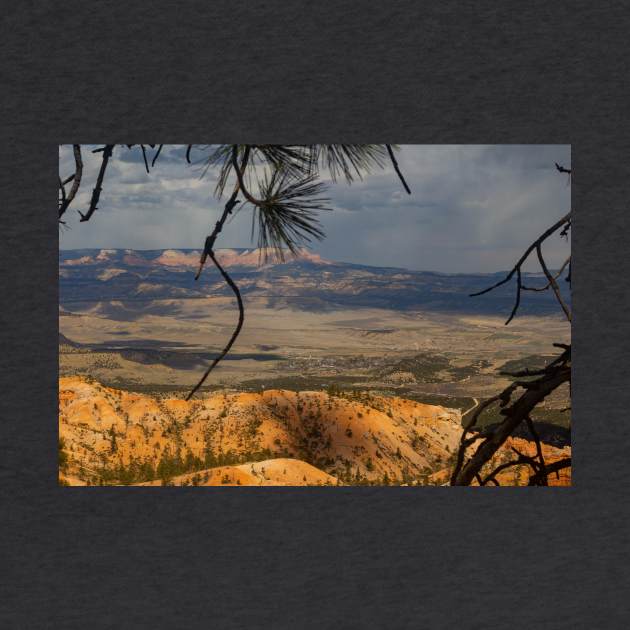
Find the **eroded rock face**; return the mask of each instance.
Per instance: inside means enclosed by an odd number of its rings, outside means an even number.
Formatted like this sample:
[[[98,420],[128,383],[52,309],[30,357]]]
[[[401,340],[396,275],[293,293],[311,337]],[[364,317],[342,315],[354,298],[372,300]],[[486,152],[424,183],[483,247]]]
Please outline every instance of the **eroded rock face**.
[[[220,393],[198,400],[165,399],[113,389],[80,377],[66,377],[59,381],[59,431],[71,460],[66,473],[78,483],[80,479],[98,482],[103,468],[110,474],[115,467],[146,464],[156,470],[165,453],[195,462],[197,469],[204,462],[237,465],[279,458],[297,460],[318,469],[323,475],[305,475],[319,483],[415,479],[440,467],[452,456],[460,435],[460,416],[458,411],[397,398],[363,395],[349,397],[331,396],[324,392],[298,392],[271,390],[260,393]]]
[[[365,394],[333,396],[321,391],[268,390],[262,393],[225,392],[192,401],[139,394],[113,389],[81,377],[66,377],[59,380],[59,432],[68,461],[62,477],[71,484],[100,483],[126,483],[156,485],[166,482],[181,485],[333,485],[369,483],[447,484],[461,435],[461,411],[402,399]],[[513,458],[514,448],[526,455],[535,456],[535,443],[521,438],[509,438],[488,466],[495,466]],[[531,471],[526,465],[505,470],[497,478],[501,485],[527,485]],[[571,455],[571,448],[543,444],[543,454],[548,464]],[[571,485],[571,473],[569,468],[549,476],[549,485]]]
[[[246,464],[221,466],[197,471],[176,476],[172,481],[173,485],[215,486],[221,485],[264,486],[277,486],[340,485],[340,481],[336,478],[303,461],[290,458],[276,458]],[[162,485],[161,479],[139,484],[149,486]]]

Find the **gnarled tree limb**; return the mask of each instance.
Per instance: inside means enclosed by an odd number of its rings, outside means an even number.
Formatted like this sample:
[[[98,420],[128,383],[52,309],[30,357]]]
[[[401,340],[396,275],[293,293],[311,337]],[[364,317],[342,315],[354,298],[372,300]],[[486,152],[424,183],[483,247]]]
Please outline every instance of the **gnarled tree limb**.
[[[102,184],[109,160],[113,152],[114,145],[105,145],[103,148],[98,150],[103,153],[101,166],[98,175],[96,185],[93,191],[89,207],[87,213],[84,214],[79,211],[81,217],[80,221],[82,222],[89,221],[97,207],[102,189]]]
[[[387,150],[394,169],[402,183],[407,193],[411,196],[411,191],[404,177],[401,172],[396,159],[391,145],[386,143]]]
[[[76,144],[73,147],[73,151],[75,162],[75,174],[59,184],[63,192],[62,202],[59,207],[58,213],[58,217],[60,220],[74,199],[79,189],[82,177],[83,165],[80,145]],[[66,196],[64,186],[72,180],[72,185],[70,190]]]
[[[482,468],[492,457],[521,422],[526,421],[536,406],[549,394],[571,378],[570,357],[570,350],[565,350],[563,363],[557,366],[553,371],[533,381],[522,383],[526,388],[516,401],[503,409],[501,413],[506,417],[491,433],[486,436],[470,458],[464,462],[465,448],[463,441],[458,454],[458,461],[460,465],[455,467],[451,479],[451,485],[469,485]],[[514,382],[503,393],[509,392],[510,399],[516,388]],[[470,426],[465,432],[470,430]]]

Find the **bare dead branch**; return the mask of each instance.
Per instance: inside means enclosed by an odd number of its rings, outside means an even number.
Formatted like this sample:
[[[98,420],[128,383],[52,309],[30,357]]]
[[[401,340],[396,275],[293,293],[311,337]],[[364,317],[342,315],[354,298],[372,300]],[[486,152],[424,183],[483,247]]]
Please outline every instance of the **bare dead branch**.
[[[488,436],[482,432],[477,433],[470,437],[467,436],[474,428],[483,412],[492,404],[500,401],[502,408],[508,403],[513,391],[517,388],[513,383],[499,394],[488,399],[480,403],[476,408],[470,418],[465,424],[460,443],[454,468],[451,479],[451,484],[456,479],[463,465],[466,449],[479,439],[484,439]]]
[[[102,189],[102,184],[109,160],[113,152],[114,145],[106,145],[100,149],[95,150],[94,152],[101,152],[103,153],[101,165],[97,179],[96,185],[93,191],[89,207],[86,214],[84,214],[79,211],[81,217],[80,222],[89,221],[94,212],[97,208],[98,203]]]
[[[528,459],[524,459],[521,455],[516,459],[499,465],[491,472],[488,475],[481,479],[480,475],[477,474],[475,478],[478,480],[480,486],[484,486],[491,482],[498,486],[501,485],[496,477],[499,473],[514,466],[531,465],[531,461]]]
[[[529,257],[532,252],[539,247],[548,238],[559,229],[570,222],[571,212],[569,212],[549,228],[542,234],[526,249],[524,253],[507,275],[502,279],[493,285],[481,291],[470,294],[470,297],[480,296],[491,291],[508,282],[512,279],[515,274],[517,282],[515,303],[505,325],[509,324],[515,316],[520,305],[521,293],[523,289],[521,269],[523,265]]]
[[[536,247],[537,256],[542,269],[555,295],[557,300],[565,314],[569,322],[571,321],[571,312],[563,299],[555,278],[551,274],[548,269],[542,253],[541,245],[539,242]]]
[[[225,270],[219,263],[213,251],[209,250],[207,254],[210,258],[234,293],[238,302],[239,316],[238,323],[227,344],[218,356],[213,360],[212,364],[208,367],[199,381],[185,399],[189,401],[203,384],[209,375],[223,358],[227,355],[241,331],[244,321],[244,307],[240,291],[236,284]]]
[[[219,263],[214,253],[214,244],[218,235],[220,234],[227,219],[232,213],[238,202],[237,197],[240,191],[240,176],[231,195],[225,205],[222,215],[211,233],[206,239],[203,252],[201,256],[199,269],[194,280],[199,278],[207,258],[209,256],[226,282],[232,290],[236,297],[239,311],[239,317],[237,325],[230,339],[224,349],[213,361],[204,373],[202,377],[188,395],[186,401],[190,399],[199,389],[213,370],[229,351],[240,333],[244,320],[244,308],[239,288],[223,267]],[[236,170],[238,174],[246,167],[250,152],[246,151],[241,161],[240,167],[236,162]],[[236,145],[234,151],[235,155],[237,151]]]
[[[503,279],[491,286],[481,291],[470,294],[470,297],[480,296],[491,291],[508,282],[521,267],[535,248],[538,243],[541,243],[563,226],[568,222],[572,214],[569,212],[560,219],[549,228],[530,245],[509,273]]]
[[[59,187],[61,195],[61,205],[65,204],[66,198],[65,186],[60,177],[59,178]]]
[[[83,165],[80,145],[76,144],[73,147],[73,153],[75,161],[75,173],[71,177],[62,182],[64,186],[71,181],[73,182],[70,190],[66,196],[64,191],[64,198],[58,209],[58,218],[60,219],[66,211],[74,199],[79,189],[81,181],[83,169]]]
[[[480,406],[464,426],[451,479],[451,485],[469,485],[475,479],[482,485],[491,482],[498,483],[496,476],[501,470],[521,464],[527,464],[535,471],[530,480],[530,485],[548,485],[547,473],[554,468],[546,465],[539,436],[530,415],[534,408],[548,395],[567,381],[571,388],[571,346],[555,342],[554,346],[563,349],[562,354],[544,368],[533,370],[526,369],[515,373],[502,372],[512,377],[533,377],[527,381],[515,381],[498,396],[493,397]],[[470,296],[482,295],[508,282],[516,275],[516,293],[515,302],[506,324],[512,320],[518,310],[522,290],[541,291],[552,289],[569,322],[572,314],[563,299],[556,281],[568,265],[567,282],[571,282],[571,259],[570,255],[555,276],[550,273],[542,253],[542,244],[559,229],[561,237],[567,237],[571,226],[571,210],[540,235],[534,242],[530,244],[506,276],[491,286]],[[536,446],[536,458],[532,458],[516,451],[518,459],[499,466],[484,479],[480,477],[480,472],[506,440],[522,422],[526,422]],[[466,460],[466,450],[478,440],[468,438],[469,433],[477,423],[482,412],[491,404],[502,398],[510,400],[510,404],[502,403],[500,413],[505,418],[495,426],[484,428],[482,441],[471,456]],[[522,285],[522,266],[535,249],[547,283],[544,287],[536,288]],[[511,403],[512,395],[519,387],[524,391]],[[570,174],[570,170],[555,164],[558,171]]]
[[[544,475],[547,476],[552,473],[556,473],[557,478],[558,476],[558,471],[571,467],[572,461],[570,457],[569,458],[565,458],[552,463],[546,466],[544,471]],[[537,485],[541,485],[540,483],[541,477],[543,473],[540,470],[530,477],[528,485],[532,486]]]
[[[225,205],[223,214],[217,222],[213,231],[206,239],[203,251],[201,256],[199,268],[194,280],[198,280],[200,276],[207,258],[213,250],[216,239],[219,234],[222,230],[225,222],[228,217],[233,211],[234,207],[239,203],[238,199],[236,198],[239,191],[238,187],[236,187],[232,195]]]
[[[147,158],[146,151],[144,144],[140,145],[143,156],[145,167],[147,174],[150,172]]]
[[[533,422],[529,416],[526,420],[527,425],[536,445],[536,449],[537,455],[540,465],[541,479],[542,483],[539,485],[548,485],[547,477],[546,472],[546,466],[542,449],[540,438],[536,430]]]
[[[562,349],[566,351],[570,352],[571,348],[571,345],[557,342],[555,342],[552,344],[554,348],[555,347]],[[560,363],[565,358],[562,356],[556,359],[553,363],[554,364]]]
[[[394,155],[393,149],[390,144],[385,144],[394,168],[407,193],[411,196],[411,191],[404,177],[401,172],[397,161]]]
[[[550,393],[562,384],[570,381],[571,376],[570,361],[570,351],[566,349],[563,363],[556,366],[551,372],[540,377],[536,381],[527,382],[525,391],[512,403],[501,410],[504,420],[486,436],[470,458],[464,463],[465,454],[464,439],[468,429],[464,429],[464,433],[457,458],[457,462],[451,478],[451,485],[469,485],[482,468],[491,458],[520,423],[526,420],[530,415],[533,409]],[[502,393],[511,397],[516,388],[517,383],[513,383]]]
[[[465,428],[469,431],[474,428],[478,420],[485,409],[495,402],[501,401],[501,406],[505,406],[509,400],[516,386],[512,384],[499,394],[485,400],[478,405],[471,416],[470,420],[466,423]]]
[[[161,152],[164,145],[162,144],[160,144],[152,160],[151,167],[153,168]]]
[[[516,296],[514,305],[512,310],[508,318],[505,323],[505,326],[509,324],[515,316],[520,304],[521,295],[522,287],[522,276],[520,267],[518,267],[517,272],[517,277]]]
[[[522,284],[522,289],[524,290],[536,292],[541,292],[545,291],[549,289],[551,285],[549,281],[542,287],[530,287]],[[562,274],[567,266],[570,265],[571,257],[569,256],[562,265],[560,269],[555,273],[554,278],[556,281]]]

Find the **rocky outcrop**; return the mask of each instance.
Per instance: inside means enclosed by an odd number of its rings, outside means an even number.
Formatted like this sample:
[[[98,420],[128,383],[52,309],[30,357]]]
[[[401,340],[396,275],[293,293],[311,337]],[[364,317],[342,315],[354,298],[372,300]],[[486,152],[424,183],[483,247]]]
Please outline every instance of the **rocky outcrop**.
[[[59,432],[69,457],[66,475],[96,484],[104,477],[116,482],[116,470],[142,467],[153,470],[158,479],[160,462],[173,458],[190,463],[191,471],[216,467],[208,464],[239,465],[257,461],[282,458],[299,460],[318,469],[341,483],[365,483],[419,480],[444,464],[452,456],[460,434],[459,411],[403,399],[369,395],[333,396],[321,391],[301,392],[270,390],[263,393],[218,393],[195,401],[150,396],[113,389],[81,377],[65,377],[59,381]]]

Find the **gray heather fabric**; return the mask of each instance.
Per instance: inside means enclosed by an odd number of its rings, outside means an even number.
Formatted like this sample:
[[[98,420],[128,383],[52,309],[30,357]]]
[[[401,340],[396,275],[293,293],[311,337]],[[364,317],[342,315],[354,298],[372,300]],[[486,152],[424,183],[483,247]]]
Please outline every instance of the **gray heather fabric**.
[[[582,2],[246,2],[55,2],[39,0],[4,5],[0,48],[3,78],[2,249],[1,458],[0,627],[9,629],[192,628],[408,628],[559,629],[628,627],[628,409],[627,218],[628,196],[628,3]],[[56,486],[57,324],[57,144],[63,142],[232,142],[572,143],[574,185],[574,488],[566,489],[355,488],[351,489],[180,489],[60,488]]]

